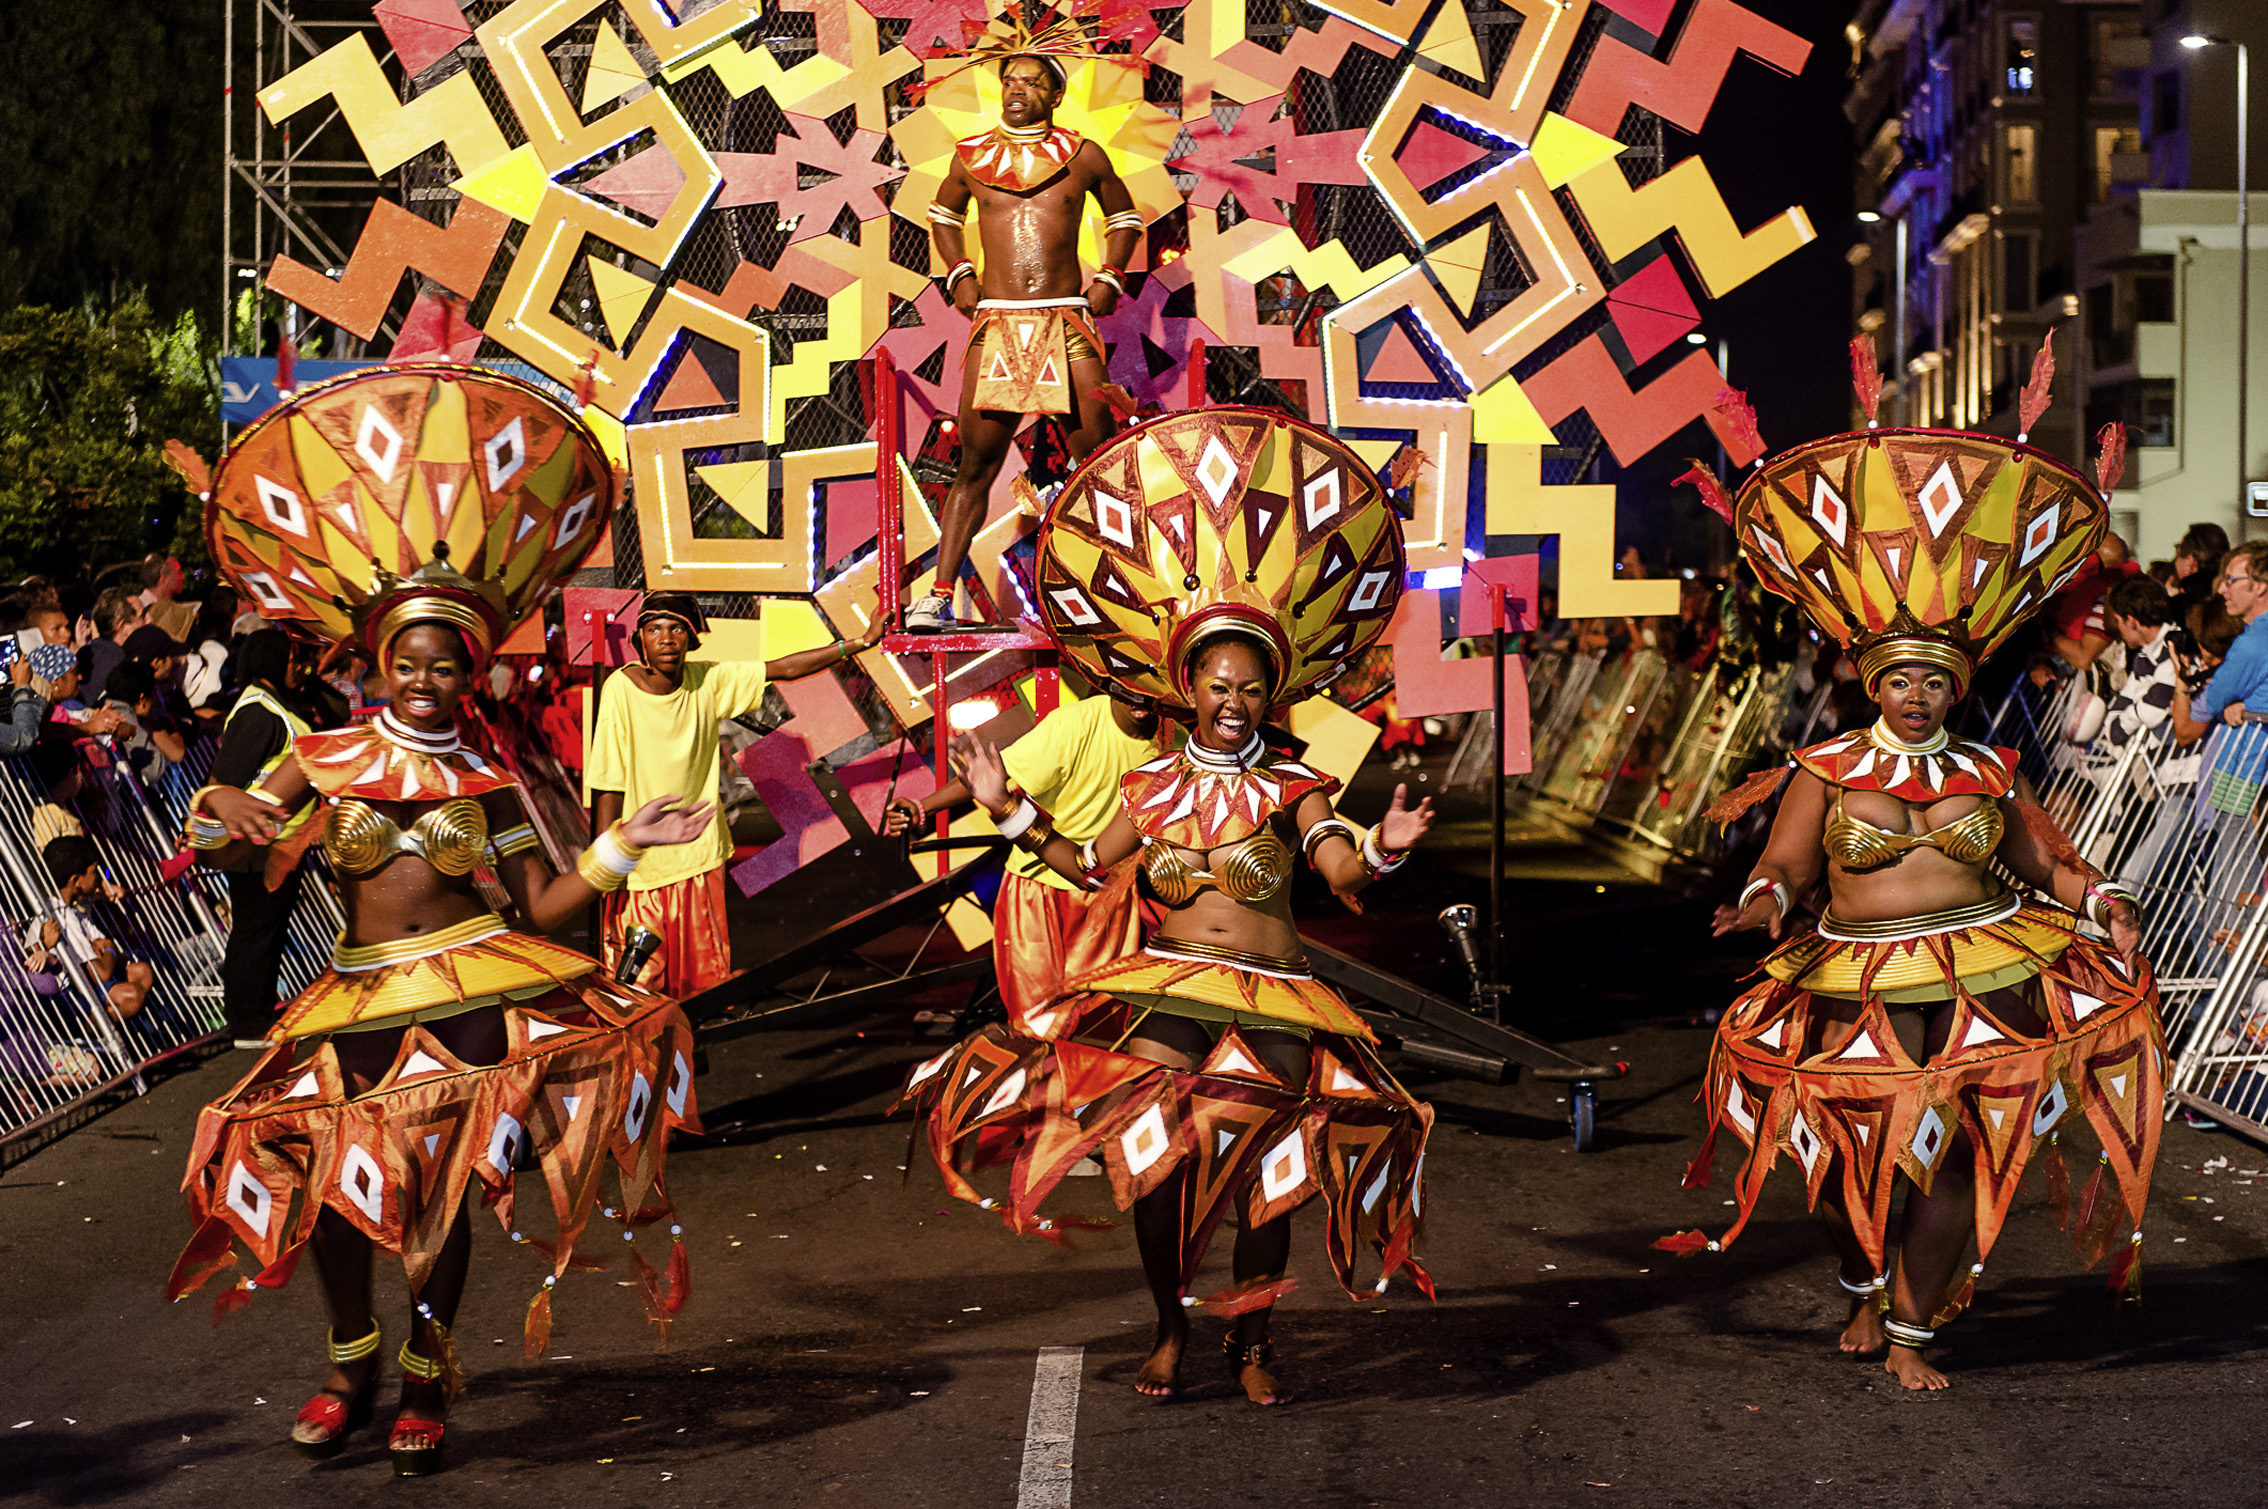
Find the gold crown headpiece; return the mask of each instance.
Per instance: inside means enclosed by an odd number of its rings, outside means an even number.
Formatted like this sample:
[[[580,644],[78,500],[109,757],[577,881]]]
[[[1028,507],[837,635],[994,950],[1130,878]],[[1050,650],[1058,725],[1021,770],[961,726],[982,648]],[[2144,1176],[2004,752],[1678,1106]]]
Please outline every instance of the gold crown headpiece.
[[[2028,445],[2028,429],[2044,409],[2053,360],[2043,355],[2022,398],[2017,440],[1966,431],[1876,427],[1870,418],[1876,393],[1871,344],[1862,337],[1852,351],[1870,427],[1800,445],[1758,462],[1733,501],[1725,499],[1712,474],[1688,475],[1733,526],[1743,555],[1767,588],[1795,602],[1854,656],[1868,689],[1893,665],[1919,663],[1947,670],[1964,693],[1976,667],[2073,578],[2107,531],[2107,500],[2123,471],[2124,429],[2106,425],[2094,483],[2069,465]]]
[[[1131,54],[1105,52],[1107,44],[1134,39],[1148,15],[1133,5],[1107,0],[1093,17],[1083,17],[1063,8],[1049,8],[1035,23],[1027,20],[1020,0],[1009,15],[982,25],[965,19],[962,23],[965,46],[959,51],[941,47],[930,49],[930,60],[960,60],[960,65],[932,78],[925,78],[908,85],[907,98],[917,104],[931,91],[973,69],[1001,65],[1016,57],[1032,57],[1053,72],[1059,86],[1067,82],[1069,65],[1076,62],[1108,59],[1121,65],[1146,70],[1147,62]]]
[[[1189,706],[1188,665],[1194,650],[1212,638],[1239,631],[1268,645],[1273,663],[1272,703],[1283,704],[1321,688],[1382,634],[1402,593],[1405,568],[1400,524],[1375,473],[1345,444],[1319,428],[1270,410],[1209,408],[1163,416],[1127,430],[1096,450],[1057,496],[1038,535],[1036,581],[1042,618],[1067,655],[1087,672],[1164,703]]]
[[[443,622],[461,631],[476,659],[484,660],[592,550],[611,516],[616,494],[615,474],[598,440],[567,405],[528,383],[483,368],[422,363],[368,369],[302,391],[245,428],[204,489],[206,538],[216,565],[261,616],[382,655],[388,641],[413,622]]]

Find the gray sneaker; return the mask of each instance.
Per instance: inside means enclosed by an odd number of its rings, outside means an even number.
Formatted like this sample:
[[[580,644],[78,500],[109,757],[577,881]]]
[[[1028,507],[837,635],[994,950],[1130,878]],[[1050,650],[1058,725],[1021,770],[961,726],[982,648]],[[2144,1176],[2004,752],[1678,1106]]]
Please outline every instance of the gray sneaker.
[[[952,632],[957,626],[949,597],[937,594],[930,594],[917,599],[907,611],[903,625],[907,632],[920,634]]]

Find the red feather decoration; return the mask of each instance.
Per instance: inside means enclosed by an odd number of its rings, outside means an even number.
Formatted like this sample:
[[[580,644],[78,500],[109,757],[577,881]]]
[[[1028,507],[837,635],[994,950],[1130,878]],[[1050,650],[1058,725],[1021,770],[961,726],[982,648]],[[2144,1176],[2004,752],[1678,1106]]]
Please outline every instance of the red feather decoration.
[[[2097,436],[2098,454],[2096,469],[2098,488],[2106,498],[2117,489],[2125,474],[2128,437],[2124,424],[2114,421],[2103,426]]]
[[[2139,1299],[2141,1267],[2141,1237],[2137,1232],[2127,1245],[2113,1260],[2107,1274],[2106,1287],[2110,1292],[2123,1298]]]
[[[2044,1150],[2044,1177],[2051,1214],[2059,1231],[2069,1235],[2073,1216],[2069,1171],[2061,1154],[2058,1140],[2052,1136]]]
[[[1689,458],[1689,470],[1673,479],[1672,485],[1691,484],[1697,489],[1704,504],[1728,524],[1733,523],[1733,503],[1714,471],[1698,459]]]
[[[1703,1232],[1697,1229],[1656,1239],[1650,1246],[1655,1249],[1686,1257],[1708,1249],[1713,1245]]]
[[[1212,1314],[1225,1318],[1272,1307],[1278,1300],[1297,1289],[1298,1281],[1294,1278],[1287,1277],[1273,1280],[1255,1279],[1218,1292],[1204,1299],[1201,1304]]]
[[[1757,804],[1771,797],[1790,773],[1788,766],[1776,766],[1753,774],[1738,786],[1716,799],[1704,813],[1707,820],[1721,825],[1731,823]]]
[[[179,440],[167,440],[164,449],[164,458],[167,465],[178,473],[203,502],[210,498],[210,468],[200,454]]]
[[[1852,338],[1849,349],[1854,388],[1870,425],[1876,423],[1883,382],[1877,363],[1875,346],[1871,334],[1863,334]]]
[[[1726,387],[1721,390],[1712,406],[1733,430],[1737,438],[1745,443],[1744,448],[1761,460],[1766,448],[1761,436],[1756,414],[1744,391]]]
[[[543,1354],[547,1347],[552,1324],[550,1289],[547,1285],[530,1300],[527,1310],[523,1338],[523,1354],[525,1358],[533,1359]]]
[[[679,1312],[690,1297],[690,1271],[688,1250],[681,1238],[673,1242],[673,1251],[667,1268],[667,1289],[665,1308],[669,1314],[674,1315]]]
[[[2052,347],[2055,328],[2051,326],[2044,336],[2035,357],[2029,380],[2019,397],[2019,441],[2026,439],[2030,430],[2051,405],[2051,387],[2055,364]]]

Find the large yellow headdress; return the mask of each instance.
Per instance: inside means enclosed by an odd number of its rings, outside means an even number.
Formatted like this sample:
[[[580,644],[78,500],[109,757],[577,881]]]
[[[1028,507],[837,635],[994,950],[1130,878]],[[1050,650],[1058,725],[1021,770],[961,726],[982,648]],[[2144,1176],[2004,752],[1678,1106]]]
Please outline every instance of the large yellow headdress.
[[[1869,689],[1893,665],[1915,663],[1943,668],[1964,692],[1977,665],[2072,579],[2106,533],[2106,499],[2123,467],[2123,431],[2106,428],[2098,482],[2019,440],[1963,431],[1869,428],[1800,445],[1759,462],[1729,509],[1742,554],[1768,588],[1794,601],[1855,656],[1862,681]],[[2041,361],[2021,406],[2025,431],[2043,409],[2052,362]],[[1870,350],[1862,367],[1861,396],[1872,400]]]
[[[615,476],[597,440],[567,406],[527,383],[482,368],[417,363],[354,373],[299,393],[250,425],[223,459],[209,486],[205,523],[211,555],[229,580],[265,618],[303,625],[325,639],[356,641],[375,658],[410,623],[438,621],[456,627],[481,661],[541,603],[543,593],[577,567],[601,535],[614,505]]]
[[[1170,704],[1188,706],[1187,662],[1198,645],[1222,633],[1243,632],[1270,646],[1275,671],[1272,701],[1281,704],[1320,688],[1381,635],[1401,595],[1405,568],[1400,525],[1375,474],[1351,449],[1319,428],[1270,410],[1211,408],[1167,416],[1133,427],[1096,450],[1050,507],[1038,541],[1037,584],[1043,618],[1068,655],[1089,672]]]

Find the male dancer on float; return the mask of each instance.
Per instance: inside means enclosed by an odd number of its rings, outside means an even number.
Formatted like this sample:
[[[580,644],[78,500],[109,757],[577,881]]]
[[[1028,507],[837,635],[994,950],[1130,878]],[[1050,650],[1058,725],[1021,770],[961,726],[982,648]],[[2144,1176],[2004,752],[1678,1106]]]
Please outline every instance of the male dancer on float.
[[[587,752],[585,783],[595,807],[593,832],[606,833],[624,812],[636,812],[655,797],[672,796],[690,805],[716,802],[720,772],[719,720],[752,712],[761,704],[768,682],[800,679],[845,663],[880,638],[880,615],[861,639],[790,654],[768,662],[688,660],[708,626],[696,599],[688,593],[649,593],[643,602],[634,636],[640,661],[625,667],[605,685]],[[652,928],[664,941],[636,981],[645,988],[683,999],[722,982],[731,972],[723,877],[733,846],[727,821],[720,807],[702,839],[654,851],[625,888],[608,893],[603,902],[604,962],[611,973],[619,962],[624,931],[633,924]]]
[[[1003,1003],[1019,1029],[1030,1030],[1030,1017],[1057,992],[1063,980],[1111,962],[1137,949],[1141,936],[1139,908],[1132,886],[1083,891],[1020,847],[1010,856],[993,912],[996,969]],[[1000,753],[1011,781],[1054,816],[1055,831],[1083,847],[1099,836],[1119,810],[1123,777],[1162,754],[1160,710],[1155,702],[1110,683],[1107,695],[1093,695],[1058,710]],[[974,798],[958,778],[925,799],[893,798],[884,816],[884,833],[893,836]]]
[[[954,629],[952,595],[971,542],[987,514],[989,492],[1025,414],[1067,414],[1066,445],[1074,467],[1118,428],[1098,390],[1107,382],[1103,344],[1093,322],[1113,311],[1144,220],[1101,146],[1052,123],[1067,81],[1062,64],[1052,57],[1016,54],[1001,61],[1002,124],[956,144],[953,163],[928,212],[953,304],[974,320],[959,411],[960,461],[942,509],[934,589],[909,607],[904,626],[917,634]],[[1078,251],[1081,218],[1090,192],[1105,212],[1105,264],[1082,294]],[[985,263],[980,275],[966,254],[965,219],[972,199],[978,208]]]

